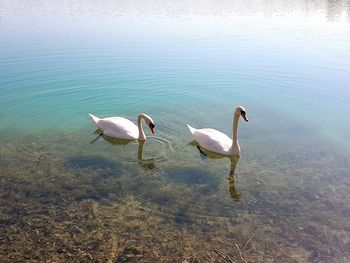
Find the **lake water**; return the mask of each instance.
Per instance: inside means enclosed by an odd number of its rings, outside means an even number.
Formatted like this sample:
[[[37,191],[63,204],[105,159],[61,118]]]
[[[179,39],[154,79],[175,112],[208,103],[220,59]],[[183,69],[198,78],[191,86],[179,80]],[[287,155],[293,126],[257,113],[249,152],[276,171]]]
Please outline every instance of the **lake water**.
[[[350,156],[350,1],[245,1],[241,3],[229,1],[106,1],[20,1],[0,0],[0,252],[1,262],[350,262]],[[240,159],[215,156],[203,157],[192,143],[186,122],[195,127],[212,127],[231,135],[234,107],[244,105],[250,123],[240,122],[239,137],[242,153]],[[96,137],[95,128],[88,117],[88,112],[100,116],[122,116],[134,121],[140,112],[148,113],[156,123],[156,131],[143,145],[136,142],[125,143],[104,137],[90,144]]]

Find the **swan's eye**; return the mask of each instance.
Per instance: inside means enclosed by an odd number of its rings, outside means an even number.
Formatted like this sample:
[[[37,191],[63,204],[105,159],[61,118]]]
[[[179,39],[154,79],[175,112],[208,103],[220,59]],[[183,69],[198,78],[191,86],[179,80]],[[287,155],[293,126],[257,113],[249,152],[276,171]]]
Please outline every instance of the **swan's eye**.
[[[154,134],[154,129],[155,125],[154,124],[150,122],[149,124],[149,128],[150,128],[152,134]]]
[[[245,115],[247,113],[245,111],[241,110],[241,115]]]

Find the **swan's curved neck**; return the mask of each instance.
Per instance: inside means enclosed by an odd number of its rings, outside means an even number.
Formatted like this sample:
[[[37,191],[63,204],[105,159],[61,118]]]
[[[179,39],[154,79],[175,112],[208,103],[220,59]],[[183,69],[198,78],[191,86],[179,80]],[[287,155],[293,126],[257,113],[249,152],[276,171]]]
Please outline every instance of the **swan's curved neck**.
[[[239,155],[240,153],[240,148],[238,140],[238,126],[240,115],[238,114],[234,114],[233,127],[233,136],[232,143],[233,155]]]
[[[139,132],[139,136],[138,140],[143,141],[147,140],[146,139],[146,136],[143,129],[141,122],[141,120],[145,118],[145,116],[141,114],[140,114],[137,119],[137,124]]]

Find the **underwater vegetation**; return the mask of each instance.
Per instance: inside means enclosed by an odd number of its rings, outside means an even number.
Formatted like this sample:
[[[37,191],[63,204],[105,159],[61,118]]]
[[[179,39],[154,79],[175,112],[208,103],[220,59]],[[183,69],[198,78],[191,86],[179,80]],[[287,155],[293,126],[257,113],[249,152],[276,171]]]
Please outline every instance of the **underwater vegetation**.
[[[180,167],[182,168],[175,168],[169,169],[164,171],[165,177],[170,181],[174,183],[183,184],[191,187],[199,187],[201,193],[206,194],[216,192],[218,187],[220,183],[220,178],[204,170],[197,169],[191,168],[186,168]]]
[[[23,136],[15,139],[2,137],[0,155],[0,254],[1,262],[212,262],[347,262],[350,258],[350,238],[348,182],[344,179],[347,172],[347,159],[343,156],[332,157],[324,152],[317,151],[312,142],[296,155],[291,142],[288,152],[279,148],[269,149],[262,145],[257,150],[265,155],[255,155],[253,150],[247,151],[244,157],[230,165],[229,159],[202,158],[196,148],[190,146],[170,159],[153,158],[146,152],[140,155],[137,145],[112,145],[102,140],[91,145],[88,140],[80,139],[75,134],[57,134],[53,136]],[[125,161],[120,156],[135,156]],[[249,150],[253,143],[246,145]],[[107,151],[105,147],[115,147]]]
[[[92,170],[100,169],[109,171],[115,173],[119,171],[120,172],[118,164],[115,162],[107,159],[100,156],[74,156],[67,159],[67,164],[66,166],[73,169],[84,170],[84,169],[88,170],[94,169]]]

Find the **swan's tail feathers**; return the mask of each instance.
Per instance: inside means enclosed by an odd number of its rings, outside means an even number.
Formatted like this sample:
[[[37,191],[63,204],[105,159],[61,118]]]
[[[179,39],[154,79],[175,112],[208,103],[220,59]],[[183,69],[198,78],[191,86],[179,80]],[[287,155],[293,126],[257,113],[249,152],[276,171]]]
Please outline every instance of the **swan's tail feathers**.
[[[192,127],[188,124],[187,125],[187,126],[189,129],[192,135],[196,130],[196,129]]]
[[[98,122],[100,119],[92,114],[89,113],[89,116],[96,126],[97,126]]]

